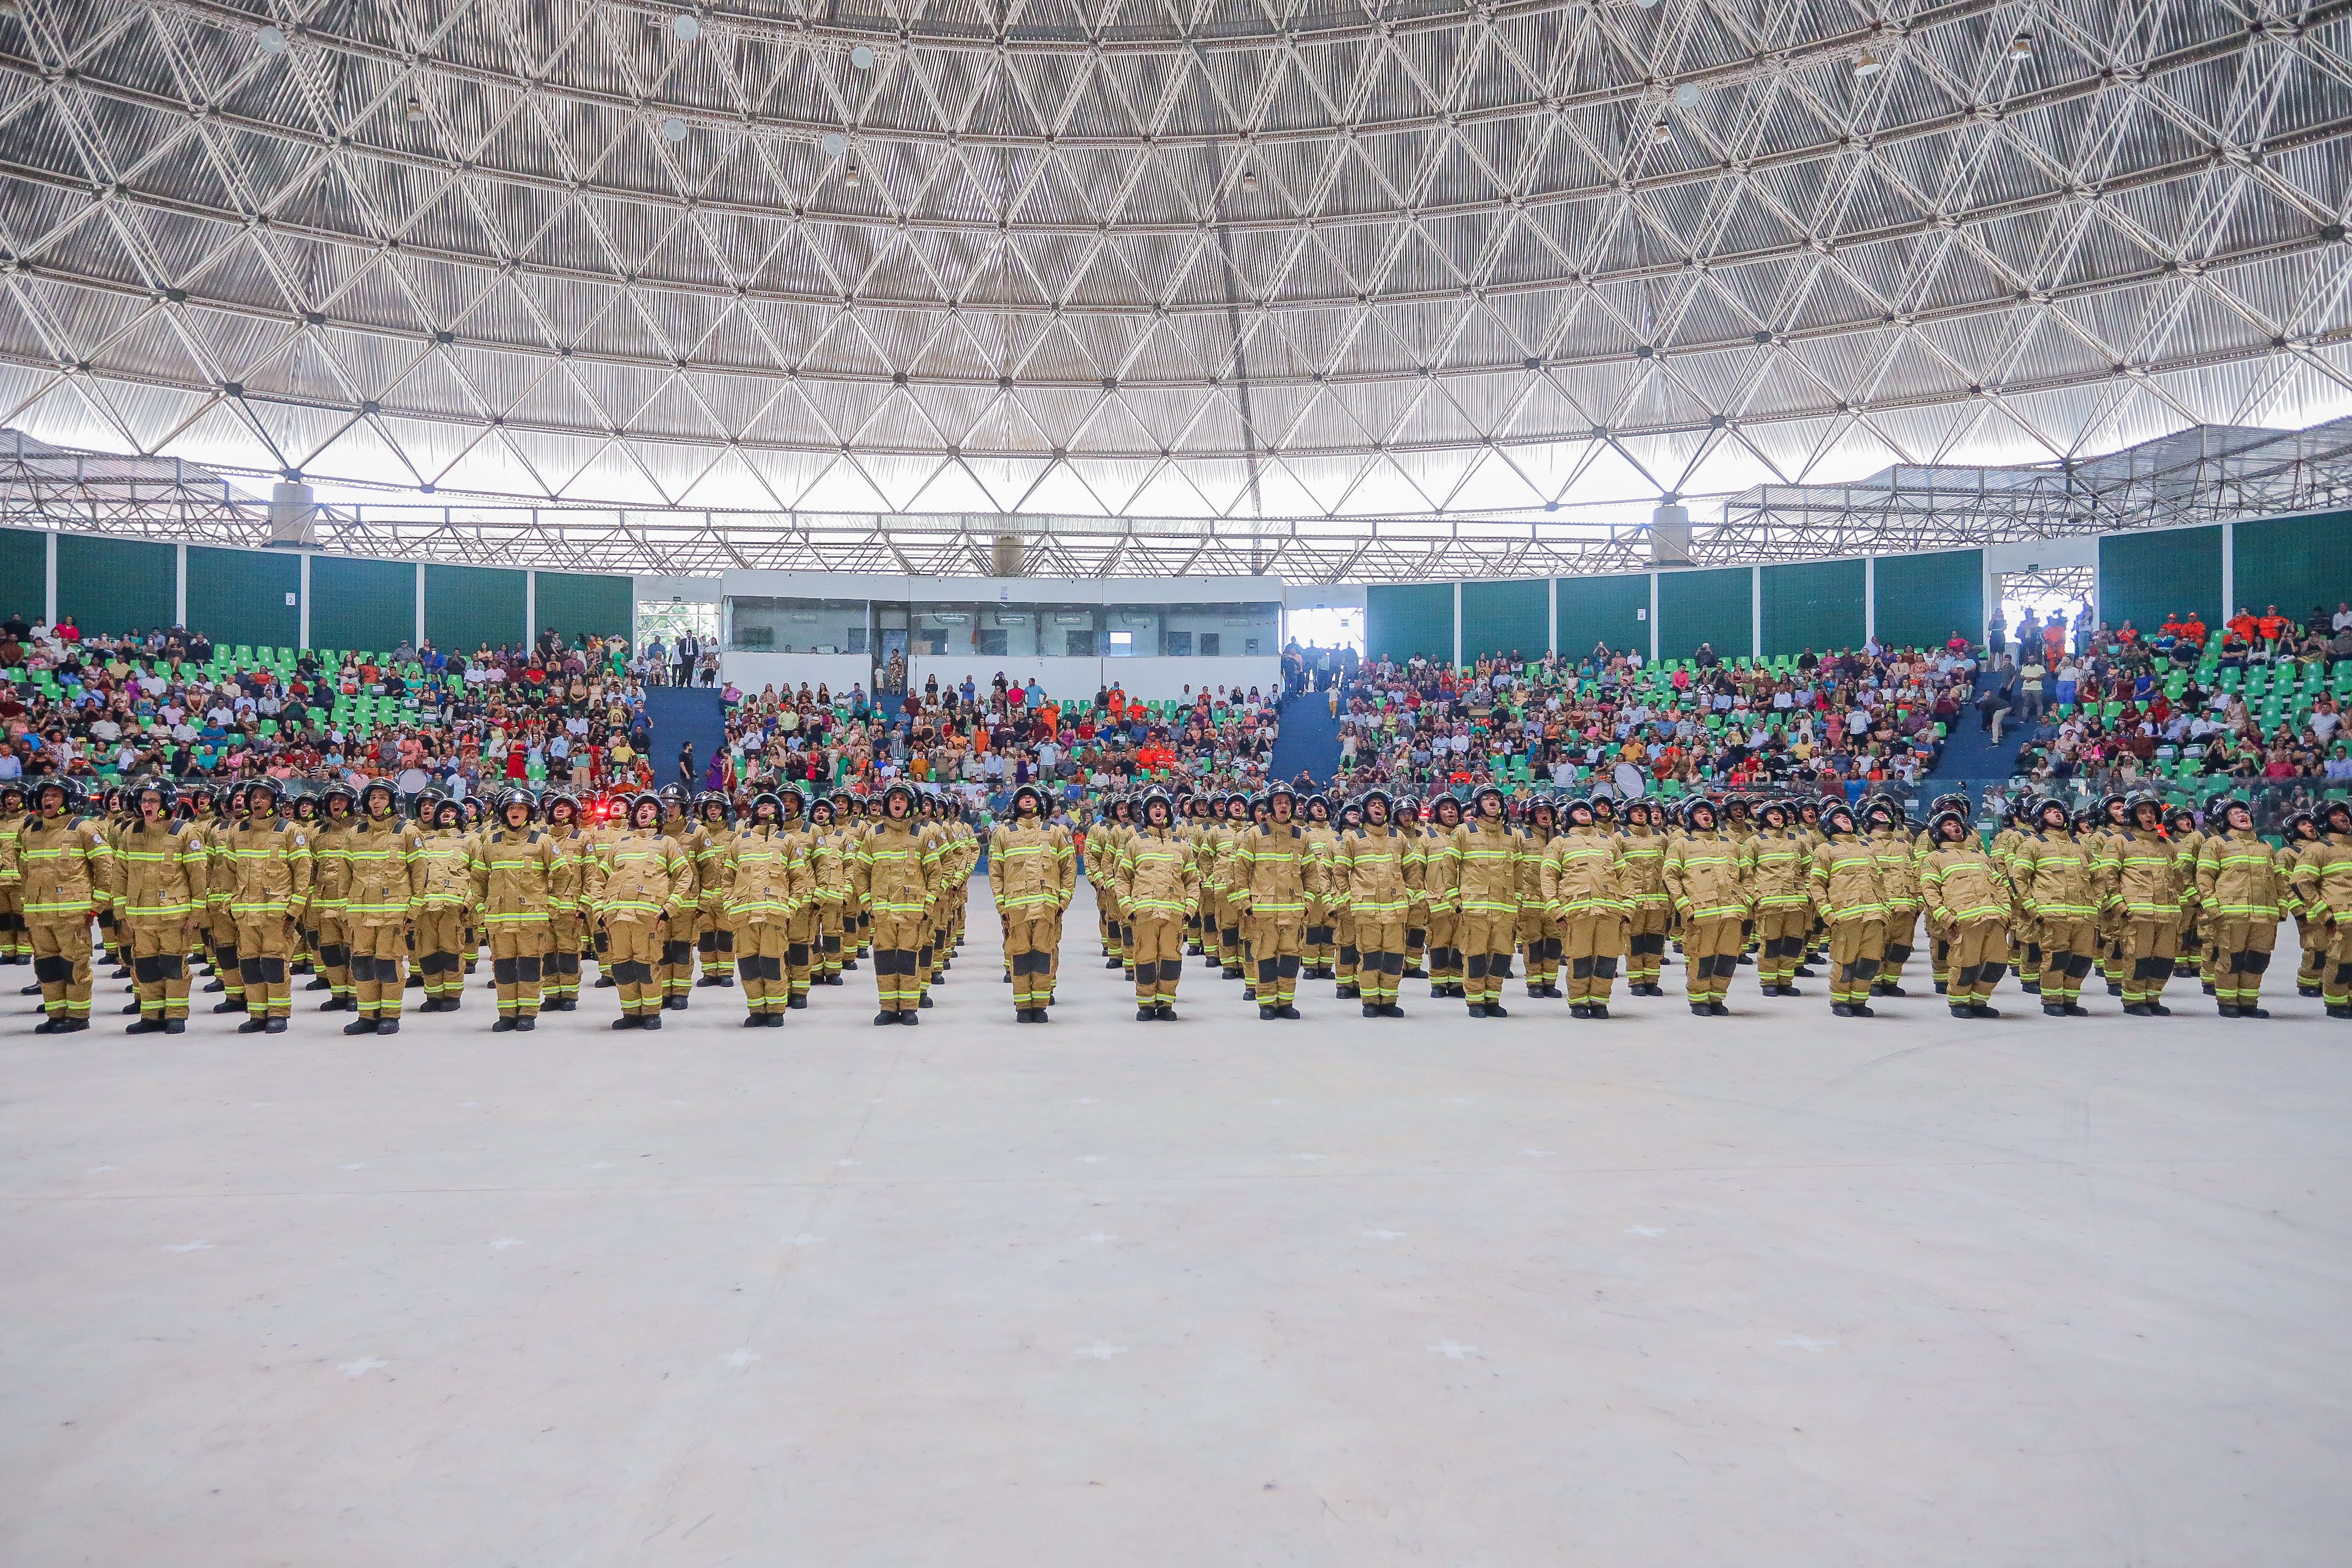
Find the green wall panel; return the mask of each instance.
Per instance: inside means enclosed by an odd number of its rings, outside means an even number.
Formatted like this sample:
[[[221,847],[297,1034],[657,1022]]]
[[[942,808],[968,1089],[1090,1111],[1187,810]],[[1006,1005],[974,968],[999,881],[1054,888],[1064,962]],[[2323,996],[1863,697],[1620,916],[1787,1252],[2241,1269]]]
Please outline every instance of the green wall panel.
[[[1540,658],[1550,647],[1550,603],[1547,580],[1465,582],[1462,587],[1462,645],[1465,659],[1473,663],[1483,654],[1518,653],[1525,657]]]
[[[29,623],[38,623],[47,618],[47,533],[34,530],[0,529],[0,619],[18,613]]]
[[[485,644],[493,649],[515,645],[525,637],[527,574],[520,570],[428,564],[425,582],[426,636],[439,651],[471,655]]]
[[[298,554],[193,547],[188,548],[186,597],[190,614],[215,643],[230,645],[297,646],[300,639],[299,604],[287,602],[300,589],[300,559]]]
[[[1659,574],[1659,655],[1664,660],[1690,659],[1702,643],[1711,645],[1716,654],[1727,663],[1752,652],[1752,586],[1749,568],[1729,568],[1706,570],[1669,570]]]
[[[1916,555],[1879,557],[1875,562],[1875,634],[1883,644],[1897,647],[1943,645],[1957,630],[1975,643],[1982,643],[1987,619],[1984,594],[1982,551],[1970,549]]]
[[[2110,536],[2100,540],[2096,576],[2098,616],[2117,629],[2128,619],[2142,632],[2154,632],[2171,612],[2196,611],[2210,627],[2221,622],[2222,528],[2217,526]]]
[[[1862,559],[1767,566],[1760,568],[1761,652],[1768,656],[1801,654],[1809,647],[1818,654],[1862,646],[1866,640],[1866,565]]]
[[[1646,659],[1650,647],[1650,629],[1647,618],[1650,602],[1650,580],[1647,574],[1626,576],[1564,577],[1557,580],[1559,647],[1563,654],[1580,661],[1601,643],[1618,653],[1638,652]]]
[[[2340,601],[2352,601],[2352,511],[2237,523],[2234,528],[2234,589],[2237,607],[2249,607],[2258,615],[2274,603],[2284,614],[2297,620],[2308,619],[2315,608],[2326,611],[2319,622],[2323,630]]]
[[[536,631],[552,626],[569,647],[587,635],[634,637],[634,579],[625,576],[600,576],[539,571],[536,578]]]
[[[1404,661],[1417,654],[1443,662],[1452,660],[1454,644],[1454,586],[1450,583],[1396,585],[1372,585],[1367,589],[1367,650],[1369,658]]]
[[[415,567],[411,563],[382,561],[322,554],[313,558],[311,571],[311,638],[315,648],[384,653],[415,635]]]
[[[177,563],[175,546],[136,540],[61,534],[58,545],[58,612],[61,618],[69,617],[84,632],[115,634],[170,626],[175,619]],[[196,601],[191,599],[191,615],[197,615]]]

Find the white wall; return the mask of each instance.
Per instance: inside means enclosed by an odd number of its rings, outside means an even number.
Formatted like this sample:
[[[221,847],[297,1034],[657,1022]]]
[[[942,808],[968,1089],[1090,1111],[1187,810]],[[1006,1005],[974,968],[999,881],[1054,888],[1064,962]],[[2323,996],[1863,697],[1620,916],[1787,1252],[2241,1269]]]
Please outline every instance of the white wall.
[[[910,659],[910,687],[919,691],[928,676],[937,674],[942,689],[960,684],[968,673],[976,685],[985,690],[1000,670],[1012,682],[1024,685],[1034,675],[1051,697],[1091,699],[1096,692],[1115,684],[1138,700],[1165,700],[1181,697],[1188,684],[1193,692],[1221,686],[1255,686],[1270,695],[1280,688],[1281,670],[1279,655],[1251,657],[1020,658],[1009,656],[917,654]],[[728,654],[730,675],[735,658],[782,656]]]
[[[872,663],[866,654],[821,654],[729,651],[721,653],[722,674],[744,691],[747,696],[755,696],[772,682],[781,690],[789,683],[795,690],[804,681],[814,688],[822,682],[836,697],[846,693],[853,685],[864,685],[872,695]]]

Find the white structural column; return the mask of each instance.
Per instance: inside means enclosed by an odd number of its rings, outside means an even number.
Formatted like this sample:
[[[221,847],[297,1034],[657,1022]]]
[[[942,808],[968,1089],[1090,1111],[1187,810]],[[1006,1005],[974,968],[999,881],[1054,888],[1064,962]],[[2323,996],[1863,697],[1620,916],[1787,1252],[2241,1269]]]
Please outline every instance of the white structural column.
[[[421,649],[425,640],[425,564],[418,561],[415,569],[414,601],[414,645]]]
[[[1875,556],[1865,556],[1864,602],[1865,643],[1875,638]]]
[[[537,570],[530,570],[526,572],[525,623],[523,640],[520,646],[527,651],[533,646],[538,622],[537,601]]]
[[[2236,612],[2237,602],[2234,565],[2235,522],[2231,521],[2221,524],[2221,599],[2220,616],[2224,622]]]
[[[45,622],[53,628],[57,624],[58,613],[58,556],[59,534],[53,530],[45,533]]]
[[[174,625],[185,628],[187,622],[188,548],[185,543],[175,544],[174,587]]]
[[[1660,655],[1659,614],[1660,607],[1659,573],[1648,573],[1649,602],[1647,616],[1649,630],[1649,659],[1654,665],[1658,660]]]
[[[304,550],[299,555],[299,575],[298,596],[299,616],[298,636],[300,649],[307,650],[312,647],[311,624],[312,577],[313,553]]]
[[[1556,655],[1559,651],[1559,640],[1558,609],[1558,591],[1559,580],[1557,577],[1547,577],[1548,599],[1548,653]]]
[[[1760,659],[1763,654],[1763,643],[1761,620],[1762,610],[1760,582],[1760,566],[1750,566],[1751,647],[1749,655],[1751,659]]]
[[[1458,671],[1464,664],[1464,650],[1462,628],[1462,583],[1458,580],[1452,585],[1453,598],[1453,665]]]

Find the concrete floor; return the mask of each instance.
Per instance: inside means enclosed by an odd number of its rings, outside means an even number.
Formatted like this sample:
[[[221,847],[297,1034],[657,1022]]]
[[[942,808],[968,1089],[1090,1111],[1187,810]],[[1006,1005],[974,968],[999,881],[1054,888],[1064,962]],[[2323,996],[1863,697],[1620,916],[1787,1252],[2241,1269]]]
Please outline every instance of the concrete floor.
[[[872,1029],[870,967],[778,1031],[739,1030],[740,992],[707,990],[658,1037],[609,1034],[609,991],[529,1037],[491,1037],[486,993],[384,1043],[347,1040],[305,1003],[289,1037],[240,1038],[208,1015],[183,1040],[33,1037],[15,998],[0,1035],[1,1563],[189,1568],[662,1564],[928,1565],[1804,1564],[2342,1564],[2352,1498],[2352,1031],[2287,994],[2269,1024],[2224,1024],[2181,984],[2169,1021],[2009,1019],[1960,1027],[1930,997],[1884,1005],[1879,1021],[1832,1021],[1822,996],[1766,1003],[1743,970],[1731,1019],[1700,1024],[1671,996],[1582,1027],[1548,1002],[1486,1025],[1410,995],[1408,1021],[1372,1025],[1309,984],[1301,1023],[1266,1025],[1195,961],[1176,1025],[1141,1026],[1074,910],[1061,1005],[1050,1028],[1013,1026],[987,917],[920,1029]]]

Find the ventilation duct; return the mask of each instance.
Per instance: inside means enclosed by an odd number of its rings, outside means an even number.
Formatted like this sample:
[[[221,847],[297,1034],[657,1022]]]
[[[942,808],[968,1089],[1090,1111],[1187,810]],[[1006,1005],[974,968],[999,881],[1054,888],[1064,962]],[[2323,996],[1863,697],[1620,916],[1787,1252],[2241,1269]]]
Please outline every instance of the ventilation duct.
[[[269,548],[316,549],[318,545],[315,526],[316,508],[312,488],[304,483],[280,482],[274,485],[269,507]]]
[[[1678,503],[1661,503],[1654,510],[1650,532],[1653,563],[1658,567],[1692,565],[1691,528],[1687,507]]]

